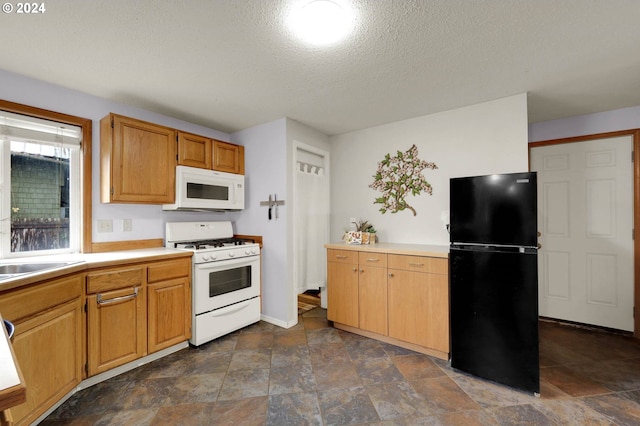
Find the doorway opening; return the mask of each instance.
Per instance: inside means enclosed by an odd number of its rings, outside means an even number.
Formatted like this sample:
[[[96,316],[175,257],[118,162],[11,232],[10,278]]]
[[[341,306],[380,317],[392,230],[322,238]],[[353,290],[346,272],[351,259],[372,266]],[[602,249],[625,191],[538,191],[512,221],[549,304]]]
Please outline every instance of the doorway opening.
[[[640,222],[640,149],[640,129],[529,143],[530,170],[538,171],[539,199],[540,262],[540,316],[618,330],[634,331],[635,337],[640,337],[640,320],[633,310],[640,304],[639,273],[639,239],[634,238],[634,230]]]
[[[324,245],[329,242],[329,153],[309,145],[294,141],[294,168],[293,191],[294,195],[293,212],[293,226],[294,248],[293,252],[294,272],[294,290],[297,296],[299,314],[318,306],[326,307],[326,251]]]

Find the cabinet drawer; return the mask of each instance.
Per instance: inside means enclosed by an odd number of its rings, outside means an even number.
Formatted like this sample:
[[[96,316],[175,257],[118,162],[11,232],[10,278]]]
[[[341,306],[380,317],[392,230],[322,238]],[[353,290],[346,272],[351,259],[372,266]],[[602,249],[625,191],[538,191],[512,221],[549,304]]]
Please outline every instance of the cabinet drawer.
[[[359,265],[363,265],[381,267],[387,267],[387,254],[383,253],[369,252],[359,252],[359,259],[358,261]]]
[[[167,280],[175,278],[188,277],[191,269],[191,259],[178,259],[164,262],[153,263],[148,266],[147,275],[147,282],[150,283]]]
[[[87,292],[88,294],[129,287],[141,286],[143,278],[143,266],[129,268],[112,270],[100,272],[91,273],[87,275]]]
[[[0,295],[0,311],[5,319],[15,322],[22,319],[80,297],[81,293],[82,274],[78,274],[69,277],[51,280],[50,282],[42,283],[34,287],[10,291]]]
[[[448,274],[448,260],[444,258],[440,258],[420,256],[400,255],[394,255],[390,254],[388,257],[388,267],[391,269],[396,269],[445,275]]]
[[[341,263],[358,264],[358,252],[356,251],[344,250],[328,249],[327,256],[327,261]]]

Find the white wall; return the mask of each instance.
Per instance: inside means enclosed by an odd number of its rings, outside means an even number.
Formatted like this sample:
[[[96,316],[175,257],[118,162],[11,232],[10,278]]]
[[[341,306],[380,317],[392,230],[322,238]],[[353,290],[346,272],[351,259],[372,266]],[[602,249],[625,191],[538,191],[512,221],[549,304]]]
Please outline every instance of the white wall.
[[[564,138],[609,132],[640,128],[640,106],[626,108],[598,113],[591,114],[531,124],[529,127],[529,141],[532,142]]]
[[[0,70],[0,99],[28,105],[90,119],[93,121],[92,147],[93,153],[92,163],[93,171],[93,197],[92,201],[93,215],[93,242],[164,238],[164,222],[172,221],[230,220],[227,213],[172,212],[163,212],[160,205],[100,204],[99,185],[100,181],[99,144],[99,120],[111,112],[226,141],[230,141],[230,136],[222,132],[137,108],[100,98],[63,87],[54,85],[16,74]],[[113,233],[97,233],[97,219],[114,219]],[[124,218],[132,219],[133,228],[132,232],[122,232],[122,222]]]
[[[287,206],[279,207],[279,218],[268,221],[268,207],[259,205],[261,201],[268,201],[269,194],[277,195],[278,199],[287,199],[287,168],[286,135],[286,118],[237,132],[231,135],[231,141],[245,146],[245,169],[248,173],[246,178],[245,203],[245,210],[234,214],[236,226],[244,234],[259,235],[263,236],[262,269],[263,296],[262,301],[262,317],[268,321],[283,326],[287,326],[291,300],[288,270],[287,230],[288,214]]]
[[[528,171],[526,93],[450,111],[388,124],[332,137],[331,142],[331,239],[338,242],[349,225],[349,218],[366,219],[377,228],[379,239],[384,242],[425,244],[448,244],[449,237],[441,217],[449,208],[449,179],[453,177]],[[407,210],[392,214],[388,212],[383,215],[378,210],[380,205],[372,203],[380,193],[367,186],[372,183],[377,164],[388,153],[408,150],[414,143],[417,147],[420,159],[437,163],[438,170],[426,170],[422,172],[433,188],[432,197],[423,193],[416,197],[409,196],[406,201],[415,208],[418,213],[415,217]]]

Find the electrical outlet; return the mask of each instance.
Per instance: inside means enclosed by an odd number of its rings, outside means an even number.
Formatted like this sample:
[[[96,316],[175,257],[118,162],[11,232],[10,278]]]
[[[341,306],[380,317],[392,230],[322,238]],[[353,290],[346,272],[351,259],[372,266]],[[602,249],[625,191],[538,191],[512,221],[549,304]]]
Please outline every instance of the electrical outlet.
[[[113,220],[111,219],[102,219],[97,221],[97,230],[102,233],[113,232]]]
[[[131,232],[132,230],[132,219],[123,219],[123,231],[126,232]]]

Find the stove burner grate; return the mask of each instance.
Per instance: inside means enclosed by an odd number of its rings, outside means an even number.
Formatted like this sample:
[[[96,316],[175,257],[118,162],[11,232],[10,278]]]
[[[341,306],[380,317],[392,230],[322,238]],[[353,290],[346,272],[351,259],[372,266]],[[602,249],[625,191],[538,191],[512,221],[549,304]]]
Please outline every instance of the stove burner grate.
[[[251,243],[255,243],[255,240],[248,238],[231,237],[233,238],[228,238],[208,240],[204,240],[185,243],[174,243],[174,248],[180,246],[181,248],[194,249],[198,250],[206,248],[218,248],[228,246],[238,246]]]

